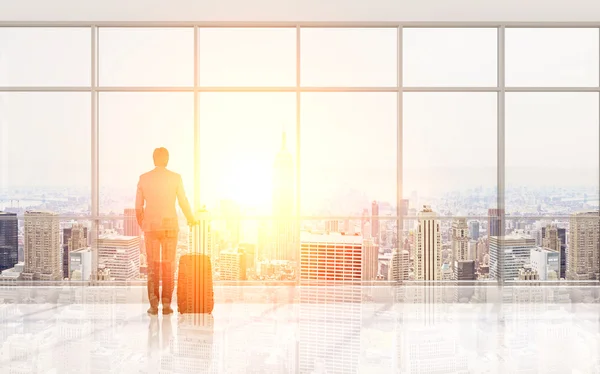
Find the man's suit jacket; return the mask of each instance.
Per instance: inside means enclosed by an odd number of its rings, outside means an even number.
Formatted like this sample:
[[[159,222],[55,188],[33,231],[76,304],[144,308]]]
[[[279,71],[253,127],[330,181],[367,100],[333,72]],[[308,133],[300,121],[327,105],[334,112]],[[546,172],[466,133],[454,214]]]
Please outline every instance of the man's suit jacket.
[[[144,232],[158,231],[163,230],[179,230],[175,200],[177,199],[180,207],[189,222],[194,222],[194,217],[184,190],[182,176],[163,167],[157,167],[151,171],[141,175],[137,186],[136,201],[136,215],[137,221]]]

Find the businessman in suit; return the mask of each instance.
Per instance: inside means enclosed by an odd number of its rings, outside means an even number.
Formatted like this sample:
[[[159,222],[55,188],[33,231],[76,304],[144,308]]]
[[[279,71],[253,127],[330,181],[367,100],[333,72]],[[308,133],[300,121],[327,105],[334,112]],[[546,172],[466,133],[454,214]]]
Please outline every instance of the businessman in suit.
[[[174,286],[174,279],[176,252],[179,229],[175,200],[177,200],[190,226],[196,222],[185,193],[181,175],[166,169],[169,159],[169,154],[166,148],[156,148],[153,154],[155,169],[141,175],[137,186],[136,201],[136,215],[137,221],[144,233],[148,268],[148,278],[147,285],[150,304],[148,314],[157,316],[159,300],[162,301],[163,315],[172,314],[171,302]],[[162,296],[159,293],[159,285],[162,277]]]

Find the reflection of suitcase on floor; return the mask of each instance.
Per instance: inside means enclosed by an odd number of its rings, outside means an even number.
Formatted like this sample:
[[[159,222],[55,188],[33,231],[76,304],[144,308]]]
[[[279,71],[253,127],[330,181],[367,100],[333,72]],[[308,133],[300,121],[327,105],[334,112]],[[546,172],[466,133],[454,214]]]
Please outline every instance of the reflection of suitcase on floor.
[[[204,253],[207,247],[208,221],[206,211],[200,213],[199,223],[191,227],[191,244],[192,252],[180,257],[177,286],[178,312],[183,313],[211,313],[214,307],[214,295],[212,279],[212,267],[210,257]]]

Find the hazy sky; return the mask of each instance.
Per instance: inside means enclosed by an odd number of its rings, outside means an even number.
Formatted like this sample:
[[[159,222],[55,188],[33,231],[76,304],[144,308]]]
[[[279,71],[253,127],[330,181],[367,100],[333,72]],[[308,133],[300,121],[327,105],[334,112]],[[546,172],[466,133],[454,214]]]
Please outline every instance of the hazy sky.
[[[335,192],[355,189],[363,192],[369,200],[396,200],[397,98],[396,93],[304,93],[301,98],[302,204],[315,205]],[[281,143],[281,132],[287,129],[288,149],[296,157],[296,98],[294,93],[202,93],[199,98],[200,118],[201,193],[203,203],[212,204],[220,198],[231,197],[264,206],[270,202],[272,163]],[[497,101],[495,93],[405,93],[403,111],[404,195],[416,190],[423,195],[478,186],[493,187],[496,182],[496,137]],[[599,100],[598,93],[506,93],[506,183],[539,186],[579,184],[598,187],[599,132]],[[90,187],[91,108],[90,93],[0,93],[0,187],[59,185]],[[152,149],[163,145],[171,151],[171,168],[183,174],[190,200],[193,194],[193,93],[113,93],[100,93],[99,110],[101,193],[117,188],[133,196],[138,175],[152,168]],[[397,84],[397,29],[305,29],[301,35],[301,83],[306,86],[392,87]],[[295,86],[295,29],[201,29],[199,40],[200,56],[199,79],[203,86]],[[100,86],[193,86],[193,29],[135,29],[100,29],[98,73]],[[403,80],[406,86],[493,86],[497,84],[496,29],[404,29]],[[597,86],[599,82],[598,29],[506,29],[506,82],[508,86]],[[1,28],[0,33],[0,86],[89,86],[91,81],[90,29],[51,29]]]

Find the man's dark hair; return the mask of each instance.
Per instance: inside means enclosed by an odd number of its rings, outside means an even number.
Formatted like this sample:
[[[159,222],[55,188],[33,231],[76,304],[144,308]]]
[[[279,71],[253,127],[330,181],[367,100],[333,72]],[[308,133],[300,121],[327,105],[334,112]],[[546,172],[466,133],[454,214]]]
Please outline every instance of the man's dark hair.
[[[162,147],[155,149],[153,155],[154,165],[160,167],[166,167],[168,163],[169,159],[169,153],[167,149],[163,147]]]

